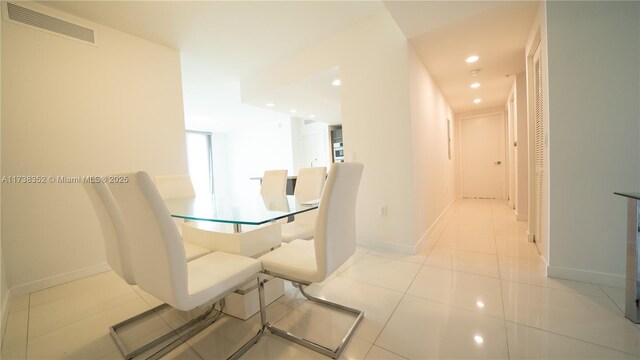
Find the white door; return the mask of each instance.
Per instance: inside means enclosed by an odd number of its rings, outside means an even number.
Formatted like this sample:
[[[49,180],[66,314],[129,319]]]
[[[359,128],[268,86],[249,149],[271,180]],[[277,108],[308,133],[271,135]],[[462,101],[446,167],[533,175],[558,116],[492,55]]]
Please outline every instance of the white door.
[[[461,120],[461,151],[462,195],[466,198],[481,198],[504,199],[506,174],[504,165],[505,159],[505,131],[504,116],[499,114],[467,118]]]

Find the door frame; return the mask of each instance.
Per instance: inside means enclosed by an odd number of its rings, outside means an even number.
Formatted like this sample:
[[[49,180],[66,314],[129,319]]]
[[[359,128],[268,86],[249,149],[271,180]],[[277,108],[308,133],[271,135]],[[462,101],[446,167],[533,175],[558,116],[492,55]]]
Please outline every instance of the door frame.
[[[482,113],[476,113],[465,115],[464,114],[457,118],[457,122],[458,124],[456,132],[459,140],[456,147],[459,155],[457,164],[459,176],[458,186],[458,190],[460,198],[463,198],[463,181],[464,173],[462,164],[464,160],[463,159],[462,144],[464,140],[462,136],[462,123],[464,120],[498,115],[502,117],[503,125],[503,129],[505,122],[505,114],[504,110],[492,110]],[[505,183],[502,196],[503,200],[507,199],[508,187],[508,166],[504,166],[503,176]],[[502,133],[505,137],[503,142],[503,146],[506,145],[506,132]],[[505,157],[507,157],[506,148],[505,149]]]
[[[549,84],[546,35],[542,26],[538,25],[535,34],[528,43],[526,50],[527,107],[528,149],[529,182],[528,195],[529,205],[528,224],[528,241],[533,242],[536,238],[540,240],[536,245],[540,252],[545,263],[549,264],[550,248],[550,162],[548,141],[549,137]],[[539,227],[541,233],[536,234],[538,227],[537,220],[537,212],[535,200],[535,99],[533,58],[539,48],[542,52],[543,72],[543,126],[544,131],[543,150],[544,163],[543,176],[543,211],[541,221],[543,226]]]

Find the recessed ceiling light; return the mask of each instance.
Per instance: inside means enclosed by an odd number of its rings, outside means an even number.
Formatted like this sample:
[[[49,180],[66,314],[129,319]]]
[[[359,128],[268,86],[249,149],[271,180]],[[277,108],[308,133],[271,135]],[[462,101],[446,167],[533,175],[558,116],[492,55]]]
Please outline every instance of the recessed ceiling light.
[[[297,110],[296,109],[292,109],[291,108],[290,113],[297,113]]]
[[[479,300],[476,303],[477,307],[480,308],[484,308],[485,305],[483,301]]]
[[[314,118],[317,117],[313,114],[310,114],[309,117],[310,118]]]
[[[477,61],[478,61],[479,57],[480,56],[474,55],[467,57],[465,61],[468,63],[473,63]]]
[[[341,80],[339,79],[335,79],[334,81],[333,79],[332,85],[335,86],[340,86],[341,84]]]
[[[478,344],[482,344],[484,340],[482,336],[478,335],[475,335],[474,337],[474,341]]]
[[[274,107],[274,104],[272,103],[271,103],[264,104],[268,107]]]
[[[478,82],[475,82],[471,84],[470,87],[474,89],[476,89],[480,87],[482,85]]]
[[[473,103],[477,104],[481,103],[482,100],[479,98],[476,99],[475,100],[474,98]]]

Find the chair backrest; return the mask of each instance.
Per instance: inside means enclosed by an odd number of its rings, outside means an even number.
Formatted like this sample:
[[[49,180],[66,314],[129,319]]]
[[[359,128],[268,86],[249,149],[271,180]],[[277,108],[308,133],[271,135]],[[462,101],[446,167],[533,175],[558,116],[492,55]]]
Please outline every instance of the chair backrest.
[[[326,177],[326,167],[314,167],[312,168],[304,168],[299,170],[296,182],[296,186],[294,192],[296,199],[300,201],[306,201],[319,199],[323,189]]]
[[[170,176],[154,176],[153,181],[163,200],[168,200],[182,198],[190,198],[195,197],[195,192],[190,175],[174,175]]]
[[[317,271],[325,279],[355,253],[356,243],[356,204],[357,194],[364,166],[359,163],[334,163],[331,167],[327,181],[320,202],[316,224],[314,241]]]
[[[188,277],[185,250],[179,234],[170,214],[153,182],[146,172],[133,173],[118,175],[129,180],[125,183],[109,183],[108,186],[122,213],[132,246],[132,263],[137,285],[143,290],[171,305],[180,304],[188,295]]]
[[[110,266],[113,270],[117,274],[129,284],[135,284],[135,280],[131,262],[131,250],[122,214],[114,198],[105,183],[84,183],[83,187],[89,198],[92,204],[98,219],[102,231],[107,261]]]
[[[282,196],[286,195],[287,170],[269,170],[264,172],[262,181],[260,194],[271,197]]]
[[[299,170],[296,182],[294,193],[297,201],[302,202],[312,200],[319,199],[323,190],[326,178],[326,167],[314,167],[312,168],[304,168]],[[316,226],[315,225],[318,211],[314,210],[296,215],[295,218],[296,223],[312,227]]]

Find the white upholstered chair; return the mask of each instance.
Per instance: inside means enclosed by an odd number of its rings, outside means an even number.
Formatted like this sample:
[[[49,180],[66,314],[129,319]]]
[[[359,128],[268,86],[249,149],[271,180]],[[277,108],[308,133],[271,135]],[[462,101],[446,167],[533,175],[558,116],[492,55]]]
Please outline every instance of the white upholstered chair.
[[[286,196],[287,170],[269,170],[265,171],[262,179],[260,195],[271,197]]]
[[[130,285],[136,285],[132,262],[132,248],[127,232],[124,218],[113,196],[105,183],[85,183],[83,187],[91,202],[96,214],[102,231],[107,261],[113,271]],[[157,344],[166,343],[157,353],[166,352],[177,346],[179,342],[164,343],[176,337],[176,333],[172,331],[160,336],[155,339],[132,350],[128,350],[118,333],[118,329],[125,327],[148,316],[154,316],[169,305],[163,304],[144,312],[110,327],[110,333],[125,359],[131,359],[143,353],[152,350]],[[199,317],[186,323],[182,328],[187,329],[198,325],[202,318],[211,315],[213,307]],[[216,320],[221,314],[221,309],[214,315],[208,318],[209,323]]]
[[[357,163],[336,163],[331,166],[326,185],[321,198],[315,230],[315,237],[313,241],[301,240],[295,240],[290,243],[260,257],[265,273],[270,275],[297,283],[301,292],[307,299],[340,309],[354,314],[356,318],[354,323],[341,343],[336,349],[331,349],[274,327],[263,319],[263,328],[274,334],[281,336],[332,358],[338,358],[363,317],[363,312],[311,296],[304,291],[304,286],[323,281],[355,253],[356,243],[355,209],[358,189],[364,165]]]
[[[297,202],[302,202],[320,199],[326,178],[326,167],[316,167],[314,168],[308,168],[300,169],[297,177],[294,195]],[[312,210],[295,216],[295,220],[289,223],[282,224],[281,229],[282,237],[282,241],[288,243],[297,239],[311,239],[314,237],[316,220],[317,214],[317,210]]]
[[[195,191],[191,179],[189,175],[173,175],[169,176],[154,176],[153,181],[160,195],[163,200],[169,200],[183,198],[191,198],[195,197]],[[214,249],[201,246],[186,240],[184,242],[185,252],[188,260],[192,260],[209,253]],[[182,227],[185,222],[183,219],[174,219],[173,220],[177,227],[179,233],[182,235]]]
[[[202,305],[219,301],[238,288],[258,278],[257,274],[262,268],[258,260],[242,256],[220,252],[210,253],[187,263],[181,238],[161,197],[148,174],[144,172],[122,174],[128,178],[128,183],[110,183],[108,186],[122,214],[131,245],[131,260],[136,283],[141,289],[179,310],[188,311]],[[187,331],[179,340],[183,340],[212,323],[205,316],[200,318],[202,325],[194,330]]]
[[[125,230],[124,220],[116,203],[105,183],[84,183],[83,187],[89,198],[96,213],[103,236],[103,240],[107,261],[112,270],[130,285],[135,285],[135,280],[131,263],[131,251]]]

